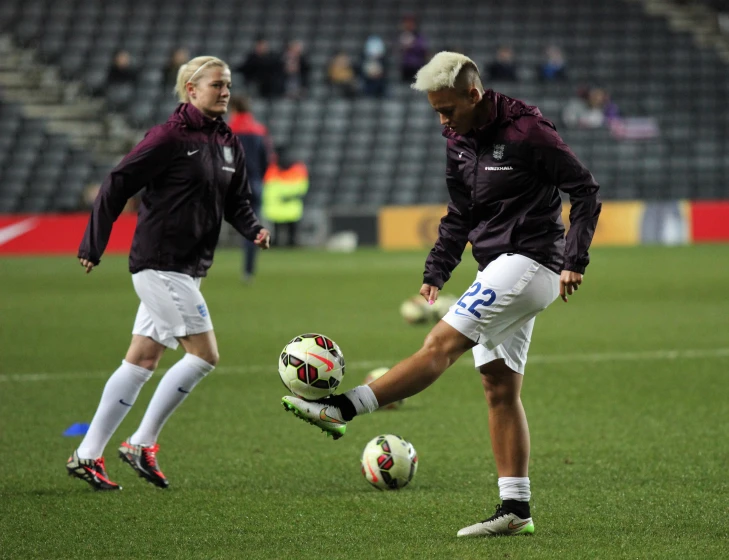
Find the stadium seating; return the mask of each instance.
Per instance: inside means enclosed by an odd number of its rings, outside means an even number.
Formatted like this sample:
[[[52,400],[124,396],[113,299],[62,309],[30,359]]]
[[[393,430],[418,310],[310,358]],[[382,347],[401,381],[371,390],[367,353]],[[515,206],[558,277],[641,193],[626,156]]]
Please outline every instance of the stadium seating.
[[[250,0],[215,0],[202,4],[186,4],[171,0],[75,0],[4,0],[0,6],[0,26],[21,46],[35,48],[46,63],[57,65],[65,79],[81,79],[89,91],[103,91],[113,52],[122,47],[130,52],[141,76],[134,91],[107,93],[107,105],[141,130],[166,118],[176,104],[163,80],[163,70],[173,48],[184,45],[194,53],[219,55],[234,67],[242,61],[257,34],[264,34],[278,50],[288,37],[304,40],[312,64],[311,87],[304,100],[255,101],[256,116],[268,125],[276,143],[287,142],[293,155],[309,163],[312,182],[308,203],[324,206],[372,206],[445,201],[447,194],[443,186],[444,143],[437,120],[424,98],[399,81],[395,44],[402,15],[416,13],[433,52],[449,48],[466,52],[483,67],[502,43],[513,46],[524,77],[519,83],[486,85],[539,106],[603,185],[604,198],[714,198],[727,196],[729,113],[725,107],[729,85],[727,66],[712,49],[698,45],[689,31],[672,29],[666,19],[647,15],[639,2],[616,1],[526,0],[511,2],[456,0],[371,0],[364,2],[273,0],[263,3]],[[75,152],[63,138],[45,133],[42,122],[24,118],[17,105],[0,106],[0,147],[8,147],[0,156],[0,211],[64,209],[77,200],[84,181],[100,179],[87,154]],[[579,84],[598,84],[606,88],[625,116],[655,116],[662,132],[659,139],[646,141],[616,141],[607,130],[568,130],[561,124],[560,111]],[[391,47],[387,99],[333,99],[325,82],[327,60],[341,48],[356,58],[368,34],[380,33]],[[569,65],[570,83],[537,83],[535,69],[546,44],[561,45]],[[134,101],[128,109],[121,109],[130,98]],[[242,84],[242,76],[234,75],[236,85]]]

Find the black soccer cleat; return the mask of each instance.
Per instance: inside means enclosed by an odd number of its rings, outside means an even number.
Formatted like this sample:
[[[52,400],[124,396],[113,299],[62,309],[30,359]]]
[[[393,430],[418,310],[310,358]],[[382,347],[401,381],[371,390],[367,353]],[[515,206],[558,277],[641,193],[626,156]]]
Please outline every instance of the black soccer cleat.
[[[169,482],[157,465],[156,453],[159,449],[159,445],[155,443],[154,445],[147,447],[140,445],[133,445],[127,440],[122,443],[119,449],[119,457],[136,471],[140,477],[161,488],[168,488]]]
[[[76,449],[66,463],[66,468],[69,475],[83,480],[96,490],[105,491],[122,490],[120,485],[110,480],[105,469],[104,458],[92,459],[79,459]]]

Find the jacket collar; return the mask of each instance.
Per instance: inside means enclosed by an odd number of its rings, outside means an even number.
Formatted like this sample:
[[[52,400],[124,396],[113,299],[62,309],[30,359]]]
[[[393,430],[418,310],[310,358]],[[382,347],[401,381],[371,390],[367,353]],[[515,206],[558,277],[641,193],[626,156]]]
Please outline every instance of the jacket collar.
[[[180,103],[168,121],[181,123],[188,128],[201,130],[205,129],[210,130],[219,130],[222,132],[230,131],[228,127],[221,116],[213,119],[206,116],[190,103]]]

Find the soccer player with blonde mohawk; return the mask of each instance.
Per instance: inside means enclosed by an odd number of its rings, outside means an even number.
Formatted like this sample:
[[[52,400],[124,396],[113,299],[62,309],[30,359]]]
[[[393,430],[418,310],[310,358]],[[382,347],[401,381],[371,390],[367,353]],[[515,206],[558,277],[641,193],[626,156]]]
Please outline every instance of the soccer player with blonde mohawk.
[[[495,459],[501,502],[491,517],[457,531],[459,537],[529,534],[535,532],[530,510],[531,489],[528,474],[530,439],[526,417],[520,397],[529,345],[536,315],[560,296],[565,301],[580,287],[589,258],[588,253],[601,208],[596,180],[558,135],[554,125],[542,116],[540,109],[484,88],[475,62],[460,53],[440,52],[419,71],[412,88],[425,92],[443,127],[447,143],[446,185],[450,196],[447,212],[440,222],[438,238],[427,259],[420,293],[431,305],[459,262],[468,241],[479,269],[472,285],[427,336],[421,349],[369,385],[359,386],[343,394],[313,402],[290,396],[283,397],[284,408],[337,438],[342,437],[351,418],[413,395],[428,387],[467,350],[472,349],[488,403],[491,444]],[[570,197],[570,229],[565,238],[560,190]]]

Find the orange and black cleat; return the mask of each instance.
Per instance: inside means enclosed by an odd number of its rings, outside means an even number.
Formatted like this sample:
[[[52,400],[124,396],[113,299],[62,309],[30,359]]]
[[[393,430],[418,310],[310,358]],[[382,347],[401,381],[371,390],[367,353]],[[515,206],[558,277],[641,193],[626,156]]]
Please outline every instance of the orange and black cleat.
[[[153,446],[133,445],[128,440],[123,442],[119,448],[119,457],[136,471],[140,477],[161,488],[167,488],[169,483],[157,464],[156,454],[159,449],[159,445],[155,443]]]
[[[104,458],[92,459],[80,459],[76,450],[67,461],[66,466],[69,476],[73,476],[87,482],[90,486],[96,490],[106,491],[115,490],[121,490],[122,487],[109,479],[105,469]]]

